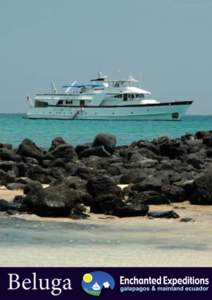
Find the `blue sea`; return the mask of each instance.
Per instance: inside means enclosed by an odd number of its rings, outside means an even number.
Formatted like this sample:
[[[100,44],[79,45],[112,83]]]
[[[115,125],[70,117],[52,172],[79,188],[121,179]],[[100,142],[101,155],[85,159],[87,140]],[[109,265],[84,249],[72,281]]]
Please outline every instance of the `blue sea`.
[[[212,116],[186,116],[180,121],[115,121],[67,120],[31,120],[24,118],[24,114],[0,114],[0,143],[10,143],[16,146],[25,138],[27,137],[31,139],[41,146],[47,148],[51,143],[51,141],[54,137],[59,136],[63,137],[66,141],[74,145],[82,143],[91,142],[97,133],[106,132],[114,134],[117,137],[118,145],[128,144],[136,140],[143,139],[150,139],[161,136],[178,137],[186,133],[193,133],[199,130],[212,130]]]

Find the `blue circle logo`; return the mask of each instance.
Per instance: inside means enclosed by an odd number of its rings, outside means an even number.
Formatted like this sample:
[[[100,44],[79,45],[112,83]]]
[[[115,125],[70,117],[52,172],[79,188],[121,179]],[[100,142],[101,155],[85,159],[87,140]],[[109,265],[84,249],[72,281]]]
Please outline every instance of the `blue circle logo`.
[[[101,271],[96,271],[88,273],[87,273],[83,275],[83,279],[81,284],[84,291],[85,292],[90,295],[95,296],[99,296],[103,293],[107,293],[107,291],[109,291],[113,290],[115,286],[115,282],[114,279],[109,273]]]

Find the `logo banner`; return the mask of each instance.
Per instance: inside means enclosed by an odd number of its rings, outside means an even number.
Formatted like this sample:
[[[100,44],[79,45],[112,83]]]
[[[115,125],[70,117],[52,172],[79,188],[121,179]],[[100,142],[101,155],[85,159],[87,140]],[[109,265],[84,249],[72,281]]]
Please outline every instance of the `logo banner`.
[[[117,268],[16,268],[0,268],[0,293],[1,299],[7,300],[16,299],[28,300],[41,299],[72,299],[76,300],[91,299],[164,299],[212,299],[212,268]]]

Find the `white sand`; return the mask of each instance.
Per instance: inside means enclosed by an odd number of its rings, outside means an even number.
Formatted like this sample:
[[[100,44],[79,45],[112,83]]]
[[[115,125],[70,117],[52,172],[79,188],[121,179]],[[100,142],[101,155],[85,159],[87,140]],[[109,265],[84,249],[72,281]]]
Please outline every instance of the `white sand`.
[[[4,186],[0,186],[0,199],[11,200],[17,195],[22,195],[23,193],[23,191],[21,190],[9,190]]]
[[[146,217],[126,218],[121,219],[102,215],[92,215],[88,220],[74,220],[59,218],[55,219],[49,218],[41,218],[34,215],[0,216],[0,266],[7,266],[125,266],[212,266],[212,206],[195,206],[185,202],[170,206],[166,205],[154,206],[149,207],[151,211],[157,211],[174,209],[181,217],[192,217],[196,222],[183,223],[177,219],[155,219],[151,220]],[[0,198],[9,199],[16,194],[20,194],[20,191],[12,191],[0,190]]]

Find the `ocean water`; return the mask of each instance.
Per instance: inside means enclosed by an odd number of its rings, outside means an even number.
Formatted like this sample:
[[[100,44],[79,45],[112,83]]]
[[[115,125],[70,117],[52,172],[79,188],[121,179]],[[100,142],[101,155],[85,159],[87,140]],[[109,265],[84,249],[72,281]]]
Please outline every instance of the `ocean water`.
[[[0,143],[10,143],[16,146],[26,137],[30,138],[36,142],[39,145],[46,148],[50,145],[52,139],[57,136],[61,136],[68,142],[74,145],[82,143],[91,142],[97,133],[106,132],[114,134],[117,137],[118,145],[128,144],[136,140],[143,139],[150,139],[161,136],[178,137],[188,132],[193,133],[199,130],[208,130],[212,129],[212,116],[186,116],[180,121],[115,121],[67,120],[31,120],[24,118],[24,114],[0,114]]]

